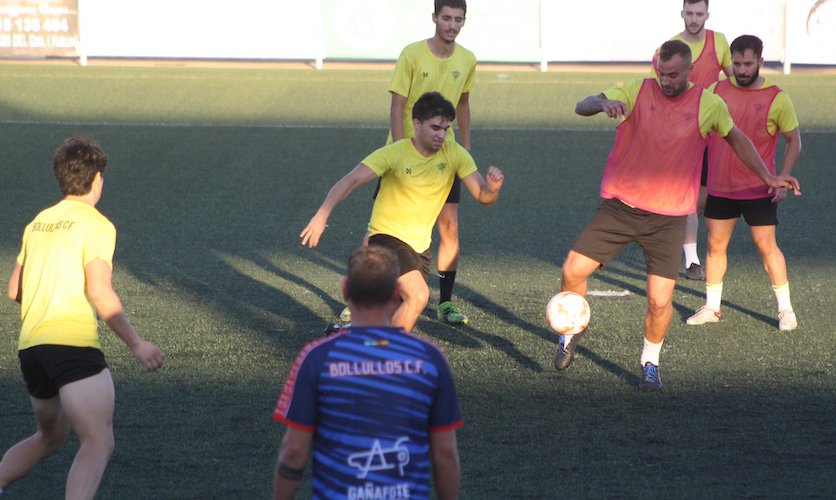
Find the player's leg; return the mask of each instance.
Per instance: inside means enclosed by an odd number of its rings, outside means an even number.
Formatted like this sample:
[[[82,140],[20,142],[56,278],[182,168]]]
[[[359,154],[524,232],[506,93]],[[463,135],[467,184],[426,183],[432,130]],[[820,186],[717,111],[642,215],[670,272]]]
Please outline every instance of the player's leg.
[[[636,241],[643,250],[647,266],[647,308],[644,318],[644,329],[642,353],[640,358],[641,372],[640,391],[659,391],[662,386],[659,374],[659,357],[673,313],[672,299],[680,264],[680,255],[679,250],[684,239],[686,216],[666,216],[655,214],[648,214]]]
[[[699,218],[703,216],[707,195],[707,191],[706,187],[708,171],[707,158],[707,149],[703,156],[703,161],[701,175],[701,184],[698,197],[697,211],[687,217],[685,238],[683,244],[683,251],[685,262],[685,274],[686,278],[694,280],[702,280],[706,279],[705,273],[699,258],[697,241],[698,237],[699,222]]]
[[[797,319],[791,304],[787,270],[784,255],[778,246],[776,238],[777,221],[777,204],[771,202],[769,198],[758,200],[753,200],[747,205],[744,214],[745,220],[750,226],[753,241],[762,259],[765,270],[769,277],[777,301],[779,329],[784,330],[793,330],[797,328]]]
[[[452,300],[452,293],[455,282],[459,257],[459,239],[458,206],[460,200],[461,184],[459,179],[455,177],[453,185],[446,201],[437,219],[437,225],[439,236],[439,242],[437,260],[437,267],[439,279],[439,306],[437,310],[437,317],[440,321],[444,321],[453,324],[466,324],[468,320],[467,316],[462,313]]]
[[[414,327],[418,319],[428,303],[429,297],[429,288],[427,284],[425,276],[418,270],[413,270],[399,276],[398,282],[402,303],[395,312],[392,319],[393,326],[400,327],[407,331],[411,331]]]
[[[736,223],[742,212],[740,201],[709,195],[705,209],[705,221],[708,234],[707,239],[706,268],[706,303],[695,311],[685,322],[690,325],[697,325],[719,322],[721,315],[721,306],[724,276],[727,270],[727,249]]]
[[[36,430],[34,434],[16,444],[7,451],[0,462],[0,488],[6,489],[13,483],[29,474],[34,467],[42,460],[52,454],[64,444],[69,432],[69,422],[63,414],[59,397],[55,396],[45,399],[30,397],[36,423]]]
[[[66,485],[66,499],[92,499],[95,495],[114,448],[114,440],[112,424],[115,397],[113,384],[110,371],[106,368],[94,375],[64,385],[60,390],[61,404],[80,442],[80,447],[71,466]]]
[[[588,278],[598,269],[615,257],[632,238],[632,231],[637,225],[631,210],[619,200],[604,200],[575,241],[562,266],[561,291],[571,291],[586,296],[588,286]],[[571,335],[559,335],[558,345],[552,362],[557,370],[565,370],[571,365],[575,357],[575,351],[584,333]]]
[[[660,354],[673,313],[672,298],[676,280],[672,278],[649,274],[647,281],[647,309],[644,320],[644,332],[642,352],[640,357],[641,375],[639,389],[643,391],[657,391],[662,388],[661,379],[659,374]]]

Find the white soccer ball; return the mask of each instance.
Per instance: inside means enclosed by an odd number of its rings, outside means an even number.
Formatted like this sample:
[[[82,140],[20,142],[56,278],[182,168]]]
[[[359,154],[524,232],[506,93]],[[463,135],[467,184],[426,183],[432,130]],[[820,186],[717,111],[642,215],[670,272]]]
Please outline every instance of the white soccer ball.
[[[583,296],[573,292],[564,291],[553,296],[547,304],[546,315],[549,325],[553,330],[560,334],[572,335],[582,332],[586,329],[591,317],[591,311],[588,303]]]

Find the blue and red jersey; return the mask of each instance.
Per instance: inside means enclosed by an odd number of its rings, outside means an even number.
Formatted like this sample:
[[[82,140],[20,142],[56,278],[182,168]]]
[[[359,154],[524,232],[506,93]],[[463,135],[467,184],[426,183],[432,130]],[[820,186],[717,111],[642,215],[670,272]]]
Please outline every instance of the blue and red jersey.
[[[363,498],[370,492],[383,498],[429,498],[431,473],[429,433],[456,429],[463,424],[451,371],[441,351],[431,342],[397,328],[354,327],[347,332],[308,343],[296,358],[273,415],[274,419],[294,428],[315,433],[313,443],[313,489],[315,498]]]

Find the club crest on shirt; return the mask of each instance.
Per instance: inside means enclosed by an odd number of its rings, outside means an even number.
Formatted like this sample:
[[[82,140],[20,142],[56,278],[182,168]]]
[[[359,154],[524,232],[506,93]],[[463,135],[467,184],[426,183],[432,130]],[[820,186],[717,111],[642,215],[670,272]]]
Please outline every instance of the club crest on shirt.
[[[412,167],[405,167],[404,170],[404,174],[407,175],[411,175],[412,173]]]
[[[455,81],[456,80],[457,80],[461,74],[462,73],[457,70],[455,70],[451,73]]]
[[[428,72],[424,71],[426,72],[422,72],[422,78],[424,78],[425,79],[429,77],[429,72]]]
[[[444,162],[440,162],[442,163],[437,164],[436,168],[441,172],[445,171],[446,167],[447,169],[447,164]]]

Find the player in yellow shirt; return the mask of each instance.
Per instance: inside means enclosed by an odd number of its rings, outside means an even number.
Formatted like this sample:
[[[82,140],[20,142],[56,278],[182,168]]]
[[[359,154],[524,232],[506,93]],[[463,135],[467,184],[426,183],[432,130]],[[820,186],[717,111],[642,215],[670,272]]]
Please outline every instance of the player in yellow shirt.
[[[332,187],[317,212],[300,234],[302,244],[313,248],[318,244],[332,210],[356,188],[379,177],[381,181],[368,227],[369,245],[380,245],[392,249],[398,257],[401,270],[398,286],[402,301],[393,318],[392,324],[411,331],[428,301],[429,251],[433,225],[444,204],[456,176],[480,204],[489,205],[495,202],[504,180],[503,172],[495,166],[489,167],[486,180],[477,170],[475,163],[467,150],[455,142],[446,140],[450,125],[456,115],[454,105],[437,92],[429,92],[419,98],[412,109],[414,134],[411,138],[402,139],[373,152]]]
[[[465,0],[435,0],[432,18],[435,28],[434,37],[410,44],[403,49],[396,64],[389,90],[391,95],[390,116],[390,129],[387,144],[411,137],[414,133],[411,110],[418,98],[428,92],[437,91],[454,104],[460,137],[459,142],[466,150],[470,151],[470,106],[469,96],[475,81],[476,58],[473,53],[456,43],[456,39],[465,22],[467,5]],[[456,178],[437,220],[439,239],[437,262],[439,281],[439,304],[437,312],[437,319],[453,324],[465,324],[469,320],[452,301],[452,294],[457,272],[459,253],[458,208],[461,191],[460,182]],[[351,320],[347,307],[339,317],[344,323]],[[452,130],[447,136],[447,140],[456,141]]]
[[[112,423],[114,407],[114,385],[99,343],[97,314],[128,346],[132,352],[150,372],[163,366],[163,354],[157,346],[141,339],[128,321],[111,281],[116,232],[112,223],[95,208],[102,195],[103,173],[109,160],[98,144],[85,137],[73,137],[66,140],[55,153],[53,169],[64,198],[57,204],[40,212],[24,231],[22,246],[9,281],[8,296],[21,304],[22,326],[19,341],[19,360],[37,424],[36,433],[7,450],[0,464],[0,492],[29,473],[38,463],[63,445],[72,427],[81,443],[67,478],[65,498],[94,498],[114,446]]]

